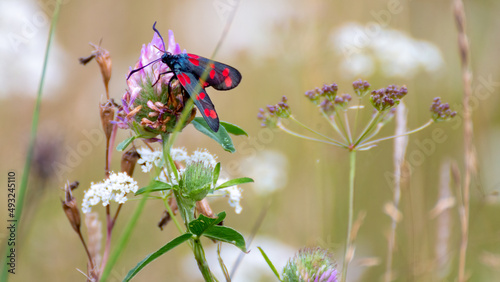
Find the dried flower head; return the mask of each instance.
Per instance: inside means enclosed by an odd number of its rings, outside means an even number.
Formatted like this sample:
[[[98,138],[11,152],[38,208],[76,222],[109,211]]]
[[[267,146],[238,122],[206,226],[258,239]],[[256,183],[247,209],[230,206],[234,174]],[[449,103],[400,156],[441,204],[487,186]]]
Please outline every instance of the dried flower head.
[[[313,249],[309,248],[299,250],[295,257],[289,260],[289,261],[283,270],[283,281],[290,282],[338,282],[337,276],[338,272],[336,268],[336,265],[330,253],[324,249],[318,248]]]
[[[446,121],[451,119],[456,116],[457,112],[451,110],[449,104],[447,103],[442,103],[440,98],[438,97],[437,97],[433,99],[433,102],[430,108],[430,110],[432,114],[432,119],[436,122]]]
[[[69,182],[65,185],[64,189],[65,195],[65,199],[61,201],[63,209],[71,225],[76,232],[80,233],[81,219],[75,198],[73,196],[71,191],[78,187],[79,183],[76,181],[70,184]]]
[[[86,191],[84,197],[82,205],[82,212],[87,213],[91,211],[91,206],[95,206],[101,201],[103,206],[108,206],[111,200],[121,204],[125,203],[127,200],[126,194],[130,193],[134,193],[139,189],[136,181],[125,173],[123,172],[116,173],[112,172],[109,177],[104,182],[92,183],[90,189]]]
[[[103,130],[107,139],[110,139],[112,134],[113,128],[114,125],[112,121],[113,121],[115,112],[115,107],[112,101],[107,102],[100,105],[100,116],[103,128]]]
[[[111,76],[112,67],[112,63],[109,52],[105,49],[100,47],[100,44],[96,45],[92,43],[88,43],[94,48],[90,56],[86,57],[78,58],[81,64],[85,65],[93,59],[94,57],[100,68],[103,79],[104,85],[109,99],[109,91],[108,87]]]
[[[371,95],[370,100],[372,104],[378,111],[382,112],[397,106],[402,98],[406,95],[408,91],[406,86],[399,87],[396,85],[389,85],[388,87],[372,91]]]
[[[140,157],[135,147],[133,147],[127,151],[122,155],[121,164],[121,171],[126,173],[130,176],[132,176],[135,168],[135,166]]]

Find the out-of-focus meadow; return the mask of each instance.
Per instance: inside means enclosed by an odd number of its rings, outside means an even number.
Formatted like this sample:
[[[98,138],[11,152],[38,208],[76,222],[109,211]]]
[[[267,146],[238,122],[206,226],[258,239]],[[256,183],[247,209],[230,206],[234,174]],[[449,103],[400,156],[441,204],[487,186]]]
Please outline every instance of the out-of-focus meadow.
[[[407,85],[408,128],[416,128],[430,119],[429,107],[434,97],[439,96],[459,113],[451,122],[437,124],[410,136],[406,158],[412,175],[403,182],[400,206],[401,220],[397,226],[393,268],[395,281],[454,281],[457,276],[460,233],[458,184],[452,181],[448,192],[440,188],[441,166],[446,162],[456,162],[463,178],[464,165],[462,100],[463,88],[455,22],[451,1],[265,1],[201,0],[179,1],[87,1],[65,0],[62,6],[48,65],[37,138],[37,156],[33,164],[18,241],[17,274],[10,276],[11,281],[68,281],[85,279],[77,269],[86,270],[86,256],[61,207],[62,188],[67,180],[81,182],[74,195],[80,202],[90,183],[103,180],[105,143],[97,104],[105,100],[105,91],[97,64],[80,65],[77,58],[91,54],[90,42],[99,43],[112,54],[113,71],[109,87],[111,97],[119,102],[126,88],[126,75],[137,60],[142,45],[151,41],[153,22],[165,37],[171,29],[181,49],[210,58],[221,36],[226,36],[214,59],[236,67],[244,77],[239,87],[227,92],[208,91],[222,119],[246,129],[250,137],[234,137],[236,154],[225,153],[217,143],[188,126],[180,135],[175,145],[189,149],[208,148],[233,177],[250,176],[256,183],[243,186],[242,212],[238,215],[223,199],[213,203],[215,212],[227,210],[226,224],[249,236],[262,211],[268,207],[249,254],[241,263],[233,281],[273,281],[272,274],[255,247],[261,245],[280,270],[292,254],[303,247],[321,246],[333,252],[340,268],[342,264],[347,224],[349,159],[347,150],[292,137],[278,130],[262,129],[256,117],[259,108],[276,103],[285,95],[295,117],[316,130],[327,134],[332,131],[313,105],[304,96],[305,91],[336,82],[340,93],[352,93],[352,82],[359,78],[368,80],[374,90],[392,84]],[[500,281],[500,200],[497,195],[500,188],[500,119],[499,113],[500,60],[498,49],[500,42],[500,1],[465,1],[471,57],[474,135],[477,157],[477,175],[472,178],[469,237],[466,272],[471,281]],[[21,1],[5,0],[0,3],[1,22],[0,73],[1,183],[6,183],[7,172],[12,168],[20,179],[25,159],[34,104],[54,1]],[[386,271],[387,241],[391,220],[383,208],[392,200],[393,140],[358,154],[355,197],[355,218],[361,210],[367,213],[357,235],[355,256],[349,268],[349,281],[380,281]],[[171,223],[162,232],[157,226],[164,209],[161,201],[149,201],[127,247],[122,253],[110,277],[120,281],[132,266],[179,234]],[[201,277],[188,247],[183,245],[153,262],[137,276],[137,281],[201,281]],[[129,200],[123,207],[113,238],[115,243],[137,203]],[[239,251],[228,244],[226,262],[230,270]],[[0,221],[6,223],[6,192],[1,192]],[[144,187],[149,177],[136,167],[134,178]],[[206,241],[208,258],[216,266],[215,245]],[[121,153],[115,152],[112,169],[119,170]],[[392,122],[382,130],[382,136],[394,134]],[[117,143],[128,137],[130,133],[120,130],[117,137]],[[227,33],[223,29],[234,14],[234,19]],[[434,217],[440,197],[442,211]],[[444,131],[436,142],[435,130]],[[6,239],[7,231],[2,227],[1,239]],[[103,207],[95,207],[100,213],[104,221]]]

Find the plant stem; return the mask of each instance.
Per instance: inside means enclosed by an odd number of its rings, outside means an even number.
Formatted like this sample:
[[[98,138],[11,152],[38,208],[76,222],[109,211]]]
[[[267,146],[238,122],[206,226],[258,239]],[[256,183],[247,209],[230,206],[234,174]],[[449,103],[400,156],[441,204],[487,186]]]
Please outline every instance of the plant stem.
[[[206,260],[205,253],[202,245],[199,239],[200,238],[197,238],[193,240],[193,251],[199,268],[206,282],[207,281],[214,281],[214,277],[212,273]]]
[[[347,132],[346,127],[345,128],[344,123],[340,115],[338,110],[335,110],[335,114],[337,117],[339,121],[340,126],[344,136],[346,136],[348,139],[348,143],[351,144],[352,144],[352,140]],[[348,128],[348,126],[350,125],[346,124]]]
[[[184,230],[182,228],[182,227],[175,216],[175,215],[173,211],[168,202],[168,197],[165,197],[164,199],[164,203],[168,213],[169,213],[170,217],[176,226],[179,232],[182,234],[184,233]],[[169,195],[173,196],[172,194]]]
[[[331,142],[314,138],[302,135],[292,131],[288,129],[279,122],[278,121],[277,127],[289,134],[290,134],[297,137],[313,141],[315,141],[328,144],[337,146],[345,148],[348,148],[348,146],[344,144],[337,141],[333,141]]]
[[[344,257],[342,272],[341,281],[344,282],[346,281],[347,275],[348,265],[354,254],[351,252],[353,243],[351,240],[351,234],[353,222],[354,202],[354,187],[355,173],[356,151],[354,150],[350,152],[350,166],[349,189],[349,204],[348,225],[345,250]]]
[[[329,117],[324,111],[320,109],[320,111],[325,118],[338,134],[343,138],[346,143],[348,143],[348,139],[347,138],[340,130],[336,122],[334,117],[332,118]]]
[[[354,147],[356,147],[363,139],[373,128],[373,126],[377,124],[379,119],[381,115],[379,111],[377,111],[377,112],[371,119],[359,137],[354,144]]]
[[[421,126],[413,130],[412,130],[400,135],[390,136],[386,137],[371,141],[372,142],[361,143],[359,146],[359,148],[369,146],[369,145],[377,143],[381,141],[392,139],[400,137],[409,135],[417,132],[431,125],[434,121],[432,119],[428,121],[428,122]]]
[[[15,213],[15,219],[18,223],[22,214],[25,195],[28,183],[31,165],[33,160],[34,148],[36,140],[40,110],[42,99],[42,95],[48,61],[52,41],[59,15],[61,0],[57,0],[54,10],[47,41],[39,86],[34,110],[33,111],[32,123],[28,148],[21,181],[19,188],[17,201],[17,205]],[[6,263],[4,263],[0,275],[0,281],[8,281],[8,268]],[[5,258],[10,251],[10,248],[5,248]],[[14,235],[16,238],[19,227],[15,229]]]
[[[326,139],[331,141],[335,142],[337,141],[333,139],[316,131],[302,123],[296,119],[295,118],[294,116],[290,115],[290,119],[295,122],[302,127],[313,133],[314,133]]]

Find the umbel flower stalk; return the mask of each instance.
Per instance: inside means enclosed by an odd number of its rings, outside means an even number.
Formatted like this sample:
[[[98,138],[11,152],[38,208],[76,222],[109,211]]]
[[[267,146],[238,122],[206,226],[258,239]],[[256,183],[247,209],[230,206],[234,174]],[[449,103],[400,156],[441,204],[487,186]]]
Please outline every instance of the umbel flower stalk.
[[[340,147],[348,150],[350,156],[348,224],[344,257],[341,280],[346,281],[348,265],[354,254],[353,241],[352,235],[354,206],[354,192],[356,161],[356,152],[370,149],[376,146],[379,142],[418,132],[434,123],[451,120],[457,113],[452,111],[448,103],[442,103],[439,97],[434,99],[430,108],[431,116],[428,122],[415,129],[387,137],[377,138],[378,133],[393,118],[396,107],[401,103],[403,98],[409,93],[406,86],[391,85],[377,90],[370,91],[370,85],[367,81],[357,80],[352,83],[354,95],[346,93],[338,94],[338,85],[335,83],[304,92],[306,97],[316,107],[320,113],[330,125],[335,134],[329,135],[316,131],[298,120],[293,114],[288,104],[288,100],[284,95],[280,102],[274,105],[269,105],[264,109],[260,109],[257,116],[263,127],[277,128],[293,136],[308,140]],[[359,127],[358,113],[367,107],[361,103],[366,102],[365,96],[369,96],[369,104],[371,104],[372,112],[371,118],[367,121],[363,127]],[[299,133],[283,123],[286,118],[302,129],[308,130],[308,134]],[[355,110],[354,125],[350,122],[348,114]],[[357,106],[349,106],[354,96],[357,101]],[[359,133],[356,128],[363,128]]]

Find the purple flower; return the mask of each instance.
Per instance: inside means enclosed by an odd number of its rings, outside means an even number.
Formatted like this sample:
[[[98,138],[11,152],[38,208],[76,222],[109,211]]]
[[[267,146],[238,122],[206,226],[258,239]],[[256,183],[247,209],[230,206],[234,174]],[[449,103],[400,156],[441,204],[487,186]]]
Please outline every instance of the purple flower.
[[[449,104],[447,103],[442,103],[440,98],[438,97],[437,97],[433,99],[433,102],[430,108],[432,114],[432,118],[435,122],[446,121],[451,119],[456,116],[457,112],[451,110]]]
[[[180,85],[176,82],[169,84],[173,74],[162,74],[169,70],[168,66],[160,61],[152,64],[142,69],[140,68],[145,66],[151,62],[159,59],[166,52],[174,54],[181,54],[181,47],[175,41],[173,32],[169,29],[168,38],[168,45],[166,50],[160,37],[155,32],[151,42],[142,46],[140,57],[133,68],[140,70],[132,74],[127,81],[127,89],[121,100],[122,106],[119,110],[116,123],[120,128],[125,129],[132,128],[136,131],[137,127],[131,125],[135,123],[139,124],[144,130],[135,133],[152,138],[158,134],[171,131],[177,121],[177,117],[183,109],[187,98],[182,92]],[[194,117],[195,109],[190,117]],[[133,70],[131,66],[129,73]],[[190,118],[186,124],[190,122]]]

